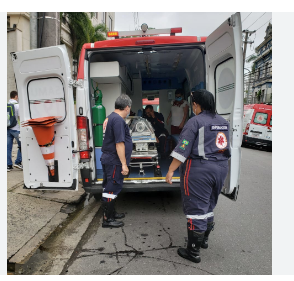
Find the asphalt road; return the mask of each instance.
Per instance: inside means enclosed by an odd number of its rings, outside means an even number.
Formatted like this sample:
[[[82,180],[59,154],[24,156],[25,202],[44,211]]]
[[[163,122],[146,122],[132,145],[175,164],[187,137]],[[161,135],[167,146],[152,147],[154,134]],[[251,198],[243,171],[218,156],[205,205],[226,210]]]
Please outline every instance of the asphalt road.
[[[187,235],[185,218],[182,210],[180,192],[128,193],[121,193],[118,199],[117,210],[126,212],[125,224],[124,228],[110,229],[101,227],[102,218],[100,210],[74,254],[68,262],[64,269],[63,274],[117,274],[121,275],[142,274],[200,274],[207,275],[230,274],[243,275],[247,274],[268,275],[272,273],[272,153],[248,148],[242,148],[242,161],[240,185],[238,200],[234,202],[221,195],[215,211],[215,230],[210,234],[209,246],[207,250],[201,249],[202,262],[198,264],[193,263],[182,258],[177,255],[177,248],[184,246]]]

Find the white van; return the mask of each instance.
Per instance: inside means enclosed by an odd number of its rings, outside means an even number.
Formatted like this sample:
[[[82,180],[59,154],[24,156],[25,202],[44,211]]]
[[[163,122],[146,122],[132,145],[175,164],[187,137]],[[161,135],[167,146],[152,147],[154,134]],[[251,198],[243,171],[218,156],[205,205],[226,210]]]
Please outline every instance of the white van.
[[[149,94],[159,98],[159,107],[166,120],[169,113],[172,99],[177,88],[184,88],[186,100],[193,89],[205,88],[215,96],[217,112],[230,122],[230,143],[231,149],[230,170],[221,193],[236,201],[239,187],[242,134],[243,98],[242,31],[240,13],[235,13],[207,37],[187,36],[174,36],[181,31],[181,28],[127,32],[112,32],[108,34],[116,39],[85,44],[81,50],[77,81],[73,81],[70,69],[70,61],[64,45],[13,53],[12,57],[19,98],[21,121],[39,117],[52,116],[62,116],[62,120],[55,125],[55,158],[58,168],[58,179],[54,182],[48,180],[48,173],[42,155],[31,127],[21,127],[23,168],[25,188],[46,190],[77,190],[80,170],[84,189],[89,193],[97,194],[102,192],[102,173],[100,160],[101,148],[94,146],[91,108],[94,104],[92,82],[103,92],[103,101],[108,116],[114,109],[114,100],[123,93],[129,94],[133,102],[131,111],[136,112],[142,109],[142,100]],[[169,163],[159,159],[162,176],[158,177],[146,170],[144,176],[133,168],[129,177],[125,179],[123,189],[131,191],[179,189],[180,182],[179,171],[175,172],[172,186],[166,183],[165,178]],[[76,113],[74,109],[73,87],[76,87]],[[151,36],[160,33],[169,33],[169,36]],[[119,38],[135,34],[141,37],[127,38]]]

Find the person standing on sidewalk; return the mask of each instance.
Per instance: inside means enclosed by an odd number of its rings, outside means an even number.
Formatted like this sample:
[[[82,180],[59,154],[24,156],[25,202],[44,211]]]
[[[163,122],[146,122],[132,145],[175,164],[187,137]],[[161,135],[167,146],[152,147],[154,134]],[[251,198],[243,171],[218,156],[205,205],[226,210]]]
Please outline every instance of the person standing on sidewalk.
[[[16,121],[16,125],[10,128],[10,125],[7,129],[7,172],[10,172],[13,168],[13,164],[11,155],[12,153],[13,142],[14,138],[16,139],[18,146],[18,151],[14,166],[15,167],[22,170],[23,168],[22,163],[21,148],[21,144],[19,138],[20,131],[19,120],[19,109],[18,98],[18,94],[15,90],[10,93],[10,99],[8,103],[9,107],[9,104],[13,104],[15,117]]]
[[[115,201],[123,186],[124,176],[127,176],[129,172],[128,166],[130,162],[133,145],[128,126],[124,120],[130,113],[132,101],[127,95],[123,94],[116,99],[115,104],[115,109],[105,120],[103,124],[103,140],[101,161],[103,172],[103,180],[102,184],[103,190],[102,196],[103,220],[102,227],[121,227],[125,224],[121,221],[117,221],[114,219],[120,219],[126,216],[122,213],[116,213],[114,205]]]

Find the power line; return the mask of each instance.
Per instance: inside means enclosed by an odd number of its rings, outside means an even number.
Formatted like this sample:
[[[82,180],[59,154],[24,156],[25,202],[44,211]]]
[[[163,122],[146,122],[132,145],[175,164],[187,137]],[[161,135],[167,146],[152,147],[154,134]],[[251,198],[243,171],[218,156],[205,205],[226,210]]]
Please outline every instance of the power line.
[[[253,24],[259,20],[266,12],[258,18],[255,22],[248,27],[246,29],[250,28]]]
[[[256,73],[260,71],[263,72],[264,70],[268,70],[272,69],[272,68],[271,64],[270,66],[266,66],[258,68],[253,71],[249,72],[245,74],[244,73],[244,78],[249,79],[250,79],[250,76],[252,76]]]
[[[249,72],[248,71],[245,75],[244,73],[244,76],[249,76],[259,71],[259,70],[263,70],[262,71],[267,68],[267,69],[272,68],[272,65],[267,65],[269,66],[264,66],[257,68],[254,69],[256,70]]]
[[[272,20],[272,18],[260,27],[257,29],[256,30],[256,31],[260,29],[262,27],[268,23]]]
[[[250,12],[250,13],[242,22],[242,23],[249,17],[252,12]]]

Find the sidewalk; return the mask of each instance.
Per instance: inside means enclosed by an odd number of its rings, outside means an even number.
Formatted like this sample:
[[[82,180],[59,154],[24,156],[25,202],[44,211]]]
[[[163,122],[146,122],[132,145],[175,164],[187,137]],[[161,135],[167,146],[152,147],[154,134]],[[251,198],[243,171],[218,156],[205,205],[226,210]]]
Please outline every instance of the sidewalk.
[[[71,212],[75,209],[74,205],[79,203],[86,194],[80,183],[78,191],[44,191],[23,189],[23,171],[15,167],[12,171],[7,172],[7,259],[8,263],[24,264],[34,253],[38,248],[55,229],[63,223]],[[12,156],[13,164],[16,158],[17,150],[17,145],[13,144]]]

